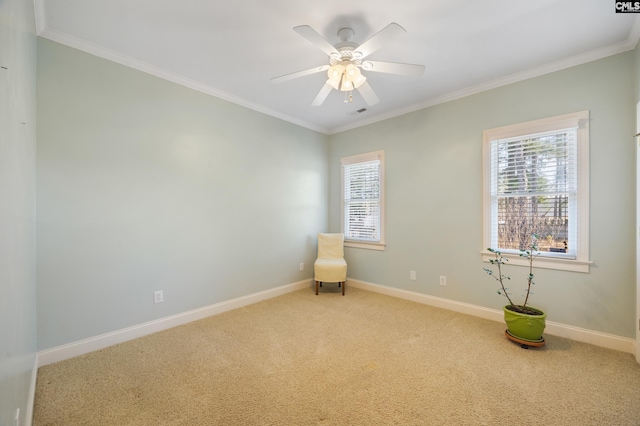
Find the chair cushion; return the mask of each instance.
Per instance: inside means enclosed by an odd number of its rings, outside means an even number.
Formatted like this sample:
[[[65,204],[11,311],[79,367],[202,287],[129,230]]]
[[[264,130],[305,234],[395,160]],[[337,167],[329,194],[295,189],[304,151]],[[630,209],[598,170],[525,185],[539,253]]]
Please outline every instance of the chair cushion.
[[[314,262],[314,275],[316,281],[325,282],[342,282],[346,281],[347,271],[347,262],[342,258],[333,259],[319,258]]]
[[[318,258],[344,258],[344,248],[343,250],[344,237],[342,233],[318,233]]]

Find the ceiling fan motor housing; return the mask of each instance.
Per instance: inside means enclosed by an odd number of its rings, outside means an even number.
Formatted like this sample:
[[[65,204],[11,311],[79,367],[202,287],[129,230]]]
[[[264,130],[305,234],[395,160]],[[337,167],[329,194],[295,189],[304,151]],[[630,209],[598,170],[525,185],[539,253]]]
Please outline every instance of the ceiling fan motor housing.
[[[330,64],[333,65],[341,61],[347,61],[354,62],[359,66],[363,58],[361,53],[356,50],[359,45],[350,41],[351,37],[355,34],[352,28],[342,28],[338,30],[338,36],[341,41],[334,46],[339,53],[334,53],[330,55]]]

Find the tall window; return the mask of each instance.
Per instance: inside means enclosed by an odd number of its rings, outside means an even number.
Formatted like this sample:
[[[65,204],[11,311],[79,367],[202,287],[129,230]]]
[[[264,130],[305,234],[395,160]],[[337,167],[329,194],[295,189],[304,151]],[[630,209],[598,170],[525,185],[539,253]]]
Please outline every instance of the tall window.
[[[504,253],[516,253],[528,246],[534,237],[541,253],[539,266],[588,272],[588,111],[562,116],[485,131],[483,136],[485,209],[485,247],[497,248]]]
[[[384,150],[370,153],[348,157],[341,158],[342,176],[342,228],[345,238],[345,245],[348,246],[384,250]]]

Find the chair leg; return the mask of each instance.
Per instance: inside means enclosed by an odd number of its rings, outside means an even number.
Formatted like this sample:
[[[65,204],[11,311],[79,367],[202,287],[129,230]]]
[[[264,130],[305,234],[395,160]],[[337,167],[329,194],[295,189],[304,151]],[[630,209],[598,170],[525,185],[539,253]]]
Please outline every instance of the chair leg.
[[[346,281],[344,282],[342,282],[342,293],[343,297],[345,295],[345,291]]]
[[[318,295],[319,287],[319,283],[316,279],[316,295]]]

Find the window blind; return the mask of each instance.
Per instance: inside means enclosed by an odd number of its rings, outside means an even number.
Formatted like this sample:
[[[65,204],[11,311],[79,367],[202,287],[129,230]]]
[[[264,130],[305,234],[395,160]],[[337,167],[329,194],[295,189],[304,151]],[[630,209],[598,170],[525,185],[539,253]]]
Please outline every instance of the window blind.
[[[575,256],[575,239],[577,216],[577,128],[567,128],[531,135],[495,140],[491,142],[491,185],[492,213],[491,236],[492,246],[505,250],[521,250],[531,242],[532,235],[537,235],[539,250],[556,253],[560,256]]]
[[[343,165],[343,172],[344,186],[343,190],[344,198],[344,229],[345,239],[375,242],[380,241],[381,217],[381,160],[373,160]]]

